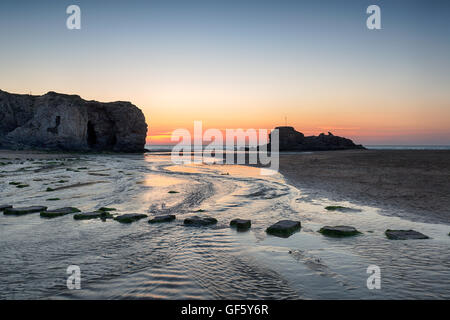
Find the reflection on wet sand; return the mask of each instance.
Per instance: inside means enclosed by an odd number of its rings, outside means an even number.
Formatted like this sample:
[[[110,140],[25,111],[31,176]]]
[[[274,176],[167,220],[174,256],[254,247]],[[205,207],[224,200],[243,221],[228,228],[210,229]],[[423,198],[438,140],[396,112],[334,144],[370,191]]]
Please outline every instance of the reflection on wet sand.
[[[215,164],[174,165],[168,155],[86,155],[53,158],[12,160],[0,168],[0,198],[16,207],[46,204],[50,210],[65,207],[76,207],[87,213],[103,207],[117,208],[109,212],[113,217],[129,213],[147,214],[148,218],[124,225],[112,219],[76,221],[71,214],[47,220],[34,213],[21,217],[0,215],[0,261],[4,262],[0,271],[0,298],[153,298],[157,299],[222,298],[237,299],[354,298],[450,298],[450,290],[442,280],[450,277],[450,259],[448,229],[445,225],[419,223],[379,214],[377,209],[345,202],[335,203],[325,198],[315,197],[286,183],[282,175],[261,176],[258,168]],[[265,231],[268,226],[282,219],[301,220],[302,229],[288,238],[268,236]],[[327,238],[316,232],[325,225],[352,225],[363,233],[359,236],[345,239]],[[389,228],[418,230],[432,238],[427,240],[393,241],[386,238],[384,231]],[[67,265],[79,265],[82,271],[83,290],[69,292],[65,286]],[[373,263],[382,269],[382,290],[368,290],[366,286],[366,268]],[[194,215],[215,217],[218,224],[205,227],[184,227],[183,220]],[[251,229],[242,233],[229,227],[230,220],[237,218],[251,220]],[[169,223],[149,224],[148,219],[165,214],[175,214],[177,219]],[[89,171],[107,174],[101,179],[109,183],[93,184]],[[60,186],[80,186],[76,188],[60,188],[50,193],[45,189]],[[356,210],[326,210],[331,206],[352,208]],[[10,182],[27,183],[28,187],[18,188]]]

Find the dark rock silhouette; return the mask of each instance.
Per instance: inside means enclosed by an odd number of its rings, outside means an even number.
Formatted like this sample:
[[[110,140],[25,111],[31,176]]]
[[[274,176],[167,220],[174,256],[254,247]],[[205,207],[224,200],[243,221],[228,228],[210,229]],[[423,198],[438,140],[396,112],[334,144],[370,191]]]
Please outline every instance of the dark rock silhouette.
[[[266,231],[267,233],[275,236],[284,237],[286,238],[290,236],[301,229],[301,222],[299,221],[285,220],[281,220],[267,228]]]
[[[251,228],[251,220],[241,219],[232,219],[234,220],[230,221],[230,226],[233,227],[234,227],[239,230],[246,230],[250,228]]]
[[[147,222],[151,224],[155,223],[170,222],[176,219],[176,216],[174,215],[163,215],[161,216],[157,216]]]
[[[357,149],[366,149],[361,145],[354,144],[352,140],[334,135],[330,132],[326,135],[322,133],[318,136],[306,136],[302,133],[297,131],[292,127],[288,126],[275,127],[279,132],[279,151],[317,151],[334,150]],[[269,136],[270,142],[272,134],[270,134]]]
[[[114,220],[115,220],[122,223],[131,223],[147,217],[148,216],[144,214],[132,213],[130,214],[126,214],[115,217]]]
[[[356,235],[361,234],[357,229],[351,226],[324,226],[319,230],[319,234],[320,233],[327,236],[336,237],[343,237],[352,236]]]
[[[118,102],[105,103],[84,100],[77,95],[69,95],[50,92],[41,96],[11,94],[0,90],[0,147],[16,149],[29,149],[33,148],[51,150],[91,151],[140,152],[144,151],[147,128],[144,115],[141,110],[129,102],[118,101]]]
[[[391,230],[389,229],[385,231],[385,235],[386,235],[388,239],[395,240],[400,240],[419,239],[429,239],[429,237],[421,233],[414,230]]]

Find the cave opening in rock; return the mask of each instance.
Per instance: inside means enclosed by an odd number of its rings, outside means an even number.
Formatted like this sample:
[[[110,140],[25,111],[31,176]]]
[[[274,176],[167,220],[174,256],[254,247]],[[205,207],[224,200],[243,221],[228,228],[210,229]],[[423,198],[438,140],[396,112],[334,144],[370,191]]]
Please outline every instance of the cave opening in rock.
[[[87,128],[87,142],[89,147],[93,147],[97,142],[97,139],[94,125],[90,122],[92,121],[88,121]]]

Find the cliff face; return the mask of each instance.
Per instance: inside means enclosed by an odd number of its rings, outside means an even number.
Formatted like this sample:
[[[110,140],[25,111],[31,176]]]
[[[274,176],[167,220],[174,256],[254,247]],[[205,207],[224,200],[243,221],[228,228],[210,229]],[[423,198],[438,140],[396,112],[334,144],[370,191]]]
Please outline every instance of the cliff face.
[[[0,147],[17,149],[38,148],[53,150],[93,151],[140,152],[144,150],[147,128],[144,115],[140,109],[128,102],[121,102],[102,103],[95,101],[86,101],[76,95],[68,95],[51,92],[41,96],[11,94],[0,90]]]
[[[361,145],[354,144],[352,140],[334,135],[330,133],[326,135],[322,133],[318,136],[307,136],[305,137],[303,133],[297,131],[292,127],[285,126],[281,127],[276,127],[279,131],[279,151],[317,151],[334,150],[357,149],[366,149]]]

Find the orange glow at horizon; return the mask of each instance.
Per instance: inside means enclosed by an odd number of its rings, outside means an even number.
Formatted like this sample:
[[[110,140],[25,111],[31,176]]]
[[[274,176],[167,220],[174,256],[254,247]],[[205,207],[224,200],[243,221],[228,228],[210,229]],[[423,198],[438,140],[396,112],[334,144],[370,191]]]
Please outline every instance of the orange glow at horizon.
[[[148,81],[136,82],[136,85],[123,87],[122,82],[105,79],[105,85],[98,87],[92,84],[79,82],[41,82],[39,87],[28,87],[25,91],[23,83],[17,83],[1,89],[14,93],[23,93],[44,94],[51,90],[56,92],[78,94],[84,99],[106,102],[113,101],[130,101],[143,111],[148,125],[147,142],[151,144],[175,144],[170,139],[172,131],[182,127],[192,132],[194,121],[202,121],[204,131],[210,128],[225,129],[270,129],[285,125],[285,116],[288,124],[306,135],[315,135],[328,132],[351,139],[358,144],[435,144],[450,145],[450,97],[441,90],[433,91],[418,88],[415,92],[409,88],[418,86],[412,84],[402,85],[394,85],[388,81],[377,83],[377,95],[368,89],[371,83],[365,85],[348,80],[346,84],[335,82],[322,84],[329,89],[323,94],[315,80],[309,83],[300,83],[296,86],[288,82],[271,87],[264,84],[248,86],[245,90],[228,84],[222,84],[218,79],[216,84],[204,82],[185,85],[173,83],[169,81]]]

